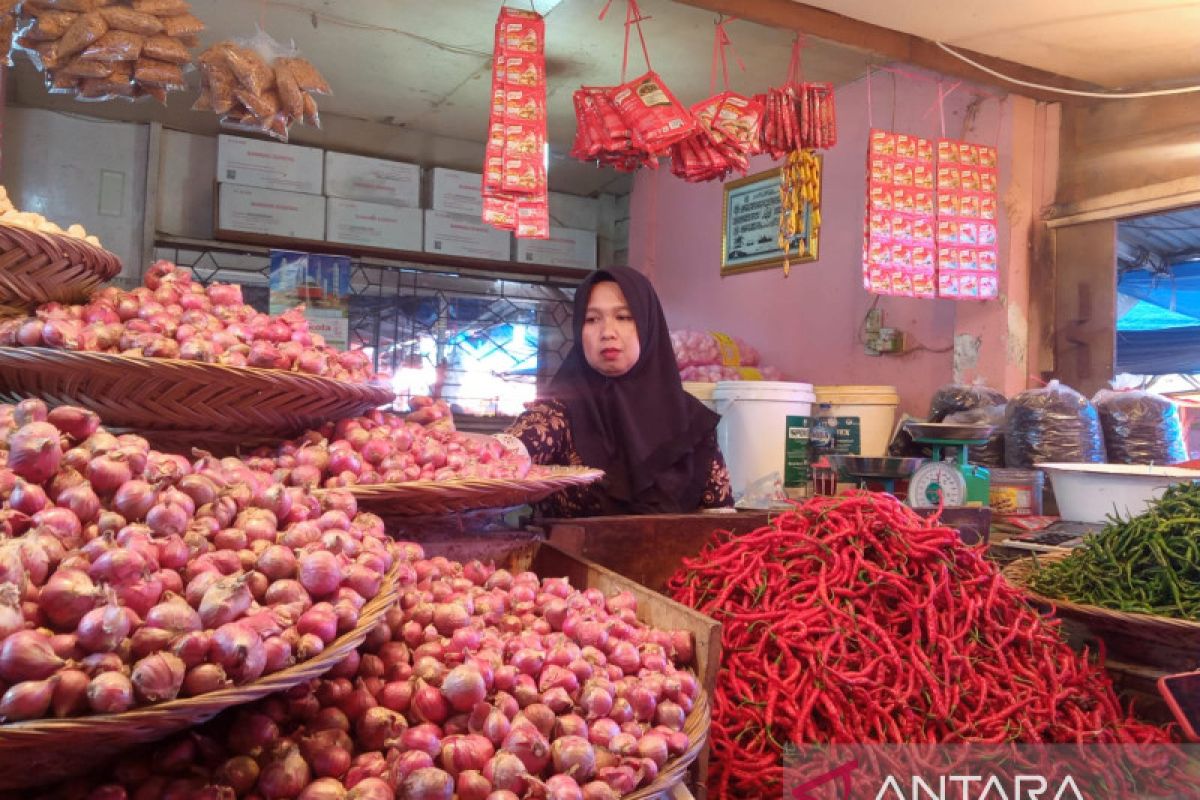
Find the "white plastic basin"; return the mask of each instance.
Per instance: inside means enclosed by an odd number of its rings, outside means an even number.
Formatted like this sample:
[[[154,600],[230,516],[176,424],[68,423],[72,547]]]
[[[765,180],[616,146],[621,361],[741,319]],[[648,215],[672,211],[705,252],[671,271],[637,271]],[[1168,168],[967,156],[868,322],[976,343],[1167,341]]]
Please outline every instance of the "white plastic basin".
[[[1123,518],[1139,515],[1171,485],[1200,480],[1200,471],[1163,466],[1076,463],[1042,463],[1035,466],[1049,474],[1060,516],[1065,521],[1102,523],[1115,514]]]

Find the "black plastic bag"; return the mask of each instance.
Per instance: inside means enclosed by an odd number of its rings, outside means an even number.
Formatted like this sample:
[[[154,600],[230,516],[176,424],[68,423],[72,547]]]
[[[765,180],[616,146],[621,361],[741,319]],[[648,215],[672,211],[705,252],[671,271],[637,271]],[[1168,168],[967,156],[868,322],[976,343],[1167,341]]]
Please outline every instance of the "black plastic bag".
[[[1028,469],[1039,463],[1052,462],[1085,463],[1104,463],[1106,457],[1103,435],[1097,410],[1082,394],[1053,380],[1046,386],[1021,393],[1007,403],[1005,421],[1005,462],[1008,467]]]
[[[944,422],[949,415],[985,407],[1004,406],[1007,400],[1001,392],[981,384],[964,385],[960,384],[951,384],[940,387],[934,394],[931,401],[929,421],[936,423]]]
[[[1112,463],[1131,464],[1175,464],[1188,459],[1178,407],[1174,402],[1163,396],[1143,391],[1124,391],[1100,390],[1093,400],[1098,412],[1103,430],[1108,460]]]
[[[1005,405],[992,405],[953,413],[945,418],[944,422],[949,423],[972,425],[987,425],[993,428],[985,444],[972,446],[968,450],[968,462],[979,466],[999,468],[1005,466]]]

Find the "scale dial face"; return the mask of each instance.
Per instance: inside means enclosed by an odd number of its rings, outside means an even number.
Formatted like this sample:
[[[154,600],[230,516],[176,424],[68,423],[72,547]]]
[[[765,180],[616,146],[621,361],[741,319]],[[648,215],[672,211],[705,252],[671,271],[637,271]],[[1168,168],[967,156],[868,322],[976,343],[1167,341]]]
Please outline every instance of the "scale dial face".
[[[936,508],[939,504],[939,494],[944,506],[965,506],[967,498],[967,484],[957,465],[947,462],[931,462],[923,465],[914,473],[909,483],[908,504],[914,508]]]

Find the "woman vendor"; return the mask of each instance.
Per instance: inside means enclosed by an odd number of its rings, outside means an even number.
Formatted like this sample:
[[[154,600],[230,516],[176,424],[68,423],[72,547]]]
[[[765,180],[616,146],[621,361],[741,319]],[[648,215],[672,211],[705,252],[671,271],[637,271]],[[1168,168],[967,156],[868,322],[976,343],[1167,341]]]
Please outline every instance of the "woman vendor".
[[[647,278],[628,267],[611,267],[591,274],[576,290],[573,323],[574,344],[548,388],[547,397],[531,404],[505,433],[523,443],[534,464],[596,467],[607,473],[602,482],[556,494],[538,507],[544,517],[566,517],[620,514],[684,513],[732,504],[728,474],[716,440],[717,415],[683,389],[661,303]]]

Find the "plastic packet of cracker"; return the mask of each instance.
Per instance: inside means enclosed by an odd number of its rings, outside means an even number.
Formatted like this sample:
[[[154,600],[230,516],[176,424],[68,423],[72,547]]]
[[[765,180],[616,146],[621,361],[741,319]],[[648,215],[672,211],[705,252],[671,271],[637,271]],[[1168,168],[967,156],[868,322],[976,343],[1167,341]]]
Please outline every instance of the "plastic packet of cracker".
[[[611,95],[613,101],[626,125],[644,141],[649,153],[662,154],[673,144],[689,137],[695,132],[697,125],[695,120],[676,98],[664,81],[652,70],[643,75],[615,88]]]
[[[313,64],[301,57],[293,42],[283,43],[276,41],[260,28],[248,39],[222,41],[210,47],[200,56],[201,94],[193,109],[198,110],[213,110],[220,118],[223,127],[264,133],[286,142],[290,126],[298,121],[319,128],[319,112],[313,93],[330,93],[330,87]]]

